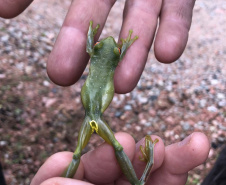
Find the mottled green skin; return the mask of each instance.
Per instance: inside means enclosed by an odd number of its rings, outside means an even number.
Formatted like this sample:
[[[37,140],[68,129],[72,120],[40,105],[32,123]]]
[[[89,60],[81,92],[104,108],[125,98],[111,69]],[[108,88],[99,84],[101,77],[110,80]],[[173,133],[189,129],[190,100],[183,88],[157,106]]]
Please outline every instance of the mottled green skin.
[[[153,149],[158,140],[152,141],[151,136],[146,136],[145,148],[140,147],[143,157],[141,160],[147,161],[147,164],[143,174],[139,181],[129,159],[123,150],[123,148],[115,138],[114,134],[106,122],[103,120],[102,115],[112,101],[114,94],[114,85],[113,80],[115,69],[120,61],[122,59],[130,45],[138,38],[137,36],[132,39],[131,38],[132,31],[130,29],[129,35],[126,39],[122,39],[122,44],[118,45],[112,37],[108,37],[102,40],[94,46],[94,37],[100,25],[93,29],[91,20],[89,28],[87,42],[87,51],[91,58],[91,62],[88,76],[85,83],[82,88],[81,93],[82,102],[86,112],[84,120],[79,133],[77,146],[73,156],[72,161],[64,172],[62,176],[72,178],[76,172],[79,164],[82,150],[88,142],[93,132],[95,132],[101,136],[105,141],[114,147],[117,160],[123,172],[132,185],[144,185],[150,173],[153,163]],[[119,50],[120,47],[121,53]]]

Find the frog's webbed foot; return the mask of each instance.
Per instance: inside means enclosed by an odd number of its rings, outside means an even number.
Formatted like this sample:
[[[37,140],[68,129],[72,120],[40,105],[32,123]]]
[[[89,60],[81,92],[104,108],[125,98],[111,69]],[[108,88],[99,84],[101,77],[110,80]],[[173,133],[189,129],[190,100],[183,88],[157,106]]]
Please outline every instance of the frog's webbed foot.
[[[90,21],[89,29],[88,32],[87,37],[87,41],[86,52],[89,53],[90,57],[93,53],[93,48],[94,42],[94,38],[100,26],[98,23],[97,25],[94,29],[93,26],[93,21]]]
[[[141,157],[140,155],[139,157],[141,161],[145,161],[147,164],[142,176],[140,180],[141,183],[142,181],[145,185],[145,183],[147,180],[149,176],[154,163],[154,148],[155,144],[160,140],[156,139],[153,141],[151,137],[148,134],[145,138],[145,149],[141,144],[140,149],[141,151],[143,156]]]
[[[120,60],[122,60],[124,56],[125,55],[128,48],[132,45],[134,41],[138,39],[138,36],[136,36],[132,39],[131,40],[131,36],[133,32],[132,30],[129,30],[129,34],[127,38],[125,39],[121,39],[122,44],[119,44],[119,46],[121,49]]]

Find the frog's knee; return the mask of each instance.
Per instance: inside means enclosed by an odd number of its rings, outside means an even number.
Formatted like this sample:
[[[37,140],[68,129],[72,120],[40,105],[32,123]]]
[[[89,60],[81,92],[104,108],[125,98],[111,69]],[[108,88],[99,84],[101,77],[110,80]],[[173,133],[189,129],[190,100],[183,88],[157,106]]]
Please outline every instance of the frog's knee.
[[[114,142],[116,143],[113,143],[113,148],[114,146],[115,151],[122,151],[123,149],[123,148],[118,142]]]
[[[73,159],[80,159],[81,155],[81,153],[74,153],[73,155]]]

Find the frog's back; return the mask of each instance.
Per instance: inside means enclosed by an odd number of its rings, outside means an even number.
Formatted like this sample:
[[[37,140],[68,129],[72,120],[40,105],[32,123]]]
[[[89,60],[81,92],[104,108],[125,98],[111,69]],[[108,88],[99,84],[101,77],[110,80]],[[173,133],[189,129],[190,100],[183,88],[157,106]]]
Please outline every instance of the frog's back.
[[[86,103],[89,99],[89,106],[85,105],[88,111],[93,112],[97,111],[102,112],[107,108],[108,104],[109,101],[109,105],[112,99],[114,94],[114,90],[113,79],[115,69],[117,66],[119,61],[119,57],[120,55],[116,43],[112,37],[106,37],[108,38],[102,40],[95,45],[94,48],[94,52],[91,58],[91,62],[89,71],[89,75],[83,87],[82,88],[82,93],[86,94],[82,96],[83,102],[84,105],[84,98]]]

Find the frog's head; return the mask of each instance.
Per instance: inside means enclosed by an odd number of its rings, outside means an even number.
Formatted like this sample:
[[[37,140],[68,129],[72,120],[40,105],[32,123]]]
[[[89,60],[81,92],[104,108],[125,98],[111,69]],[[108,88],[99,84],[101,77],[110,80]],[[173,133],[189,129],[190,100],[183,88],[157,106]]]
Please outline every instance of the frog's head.
[[[94,47],[94,56],[97,57],[104,62],[105,61],[109,64],[107,65],[111,65],[116,67],[118,65],[120,58],[120,49],[115,41],[113,37],[108,37],[104,39],[103,39],[95,44]]]

